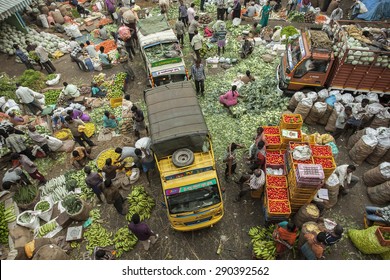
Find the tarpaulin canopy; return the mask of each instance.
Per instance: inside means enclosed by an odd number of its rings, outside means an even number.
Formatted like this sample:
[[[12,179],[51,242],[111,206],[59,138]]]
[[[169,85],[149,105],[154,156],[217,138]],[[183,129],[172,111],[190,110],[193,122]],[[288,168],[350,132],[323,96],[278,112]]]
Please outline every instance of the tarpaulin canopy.
[[[357,19],[361,19],[369,21],[376,21],[380,20],[389,19],[390,17],[390,0],[363,0],[362,2],[364,3],[368,11],[365,13],[358,15]]]
[[[165,17],[163,16],[155,16],[148,18],[139,20],[138,23],[139,31],[140,29],[141,34],[145,36],[159,32],[171,29]]]
[[[11,16],[15,13],[20,11],[24,9],[29,5],[31,4],[32,0],[15,0],[9,1],[3,0],[1,1],[0,2],[0,21],[5,19]]]

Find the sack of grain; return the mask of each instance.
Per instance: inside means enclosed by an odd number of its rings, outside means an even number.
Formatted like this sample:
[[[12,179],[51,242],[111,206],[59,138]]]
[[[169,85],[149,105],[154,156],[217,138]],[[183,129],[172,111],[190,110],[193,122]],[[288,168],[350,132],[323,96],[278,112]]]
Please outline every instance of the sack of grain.
[[[294,109],[294,114],[301,114],[303,120],[307,117],[311,109],[312,105],[312,100],[309,98],[303,98],[298,104],[295,110]]]
[[[298,91],[292,96],[290,100],[287,108],[291,111],[294,111],[296,108],[298,104],[302,99],[306,97],[304,93]]]
[[[336,128],[335,126],[338,115],[344,110],[344,106],[340,103],[339,102],[335,102],[334,104],[334,108],[329,118],[325,127],[325,130],[329,132],[333,132],[337,129]]]
[[[361,138],[353,147],[349,152],[349,155],[352,160],[357,164],[362,164],[365,159],[372,153],[377,145],[378,142],[375,136],[367,135],[365,135],[361,137]]]
[[[320,212],[318,208],[315,204],[309,203],[311,204],[307,204],[303,205],[295,215],[293,221],[294,219],[294,224],[299,228],[301,228],[304,223],[311,221],[315,221],[319,218]]]
[[[60,24],[64,24],[65,22],[64,18],[60,11],[58,10],[59,11],[55,11],[49,12],[49,16],[50,15],[54,18],[55,22]]]
[[[305,123],[309,125],[313,125],[317,123],[318,120],[322,118],[326,111],[327,105],[326,103],[322,102],[316,102],[312,108],[311,109],[308,116],[306,117],[305,122]]]
[[[383,146],[378,143],[374,150],[366,159],[367,162],[373,165],[377,165],[389,149],[389,147]]]
[[[376,204],[386,206],[390,203],[390,181],[387,181],[379,185],[373,187],[367,188],[367,193],[371,201]]]
[[[347,149],[352,149],[352,148],[359,140],[365,133],[366,129],[362,129],[362,130],[357,131],[352,135],[349,137],[347,145]]]
[[[372,187],[383,183],[390,179],[389,168],[390,170],[390,163],[386,162],[385,162],[380,165],[367,171],[363,174],[363,180],[367,187]]]
[[[326,201],[325,199],[324,203],[323,201],[324,207],[328,209],[332,207],[337,203],[338,199],[340,184],[340,182],[338,177],[336,174],[332,174],[327,180],[324,186],[324,188],[328,190],[328,195],[329,199]]]
[[[318,94],[318,98],[317,101],[320,102],[324,102],[326,98],[330,97],[329,96],[329,93],[327,89],[323,89],[321,90],[316,94]]]
[[[390,113],[388,112],[388,108],[385,108],[382,110],[377,114],[375,116],[370,125],[371,128],[388,127],[389,127],[390,121]]]
[[[317,122],[318,124],[326,126],[327,123],[333,111],[333,107],[328,104],[327,103],[327,107],[326,110],[324,114]]]

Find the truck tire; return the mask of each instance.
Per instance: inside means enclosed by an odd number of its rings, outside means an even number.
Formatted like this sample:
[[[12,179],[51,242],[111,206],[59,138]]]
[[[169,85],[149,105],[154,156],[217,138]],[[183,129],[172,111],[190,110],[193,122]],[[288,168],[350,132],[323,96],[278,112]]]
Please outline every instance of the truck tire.
[[[186,148],[182,148],[175,151],[172,156],[172,160],[173,164],[177,167],[184,167],[189,165],[193,163],[194,159],[194,155],[192,151]]]

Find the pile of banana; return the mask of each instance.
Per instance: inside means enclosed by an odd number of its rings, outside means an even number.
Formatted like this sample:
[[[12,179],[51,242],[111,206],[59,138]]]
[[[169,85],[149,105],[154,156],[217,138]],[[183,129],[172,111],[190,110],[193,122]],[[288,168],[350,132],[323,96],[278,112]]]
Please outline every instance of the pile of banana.
[[[150,218],[152,209],[155,205],[155,202],[153,198],[145,191],[144,187],[140,186],[134,186],[132,191],[128,196],[127,198],[129,203],[129,211],[125,218],[129,221],[130,221],[133,215],[133,214],[138,213],[141,221]]]
[[[37,237],[40,238],[45,236],[52,231],[57,228],[57,222],[54,220],[41,226],[38,230]]]
[[[5,209],[4,214],[4,220],[8,223],[10,223],[16,220],[15,209],[14,210],[14,205],[11,206]]]
[[[263,227],[259,226],[250,228],[248,233],[252,240],[251,240],[253,247],[253,252],[256,258],[266,260],[276,260],[276,248],[275,243],[273,239],[272,234],[276,226],[272,225],[268,227]]]
[[[86,248],[89,252],[91,255],[96,247],[104,247],[109,246],[113,244],[112,233],[107,231],[100,223],[94,222],[86,229],[86,230],[84,234],[84,238],[87,242]]]
[[[132,233],[129,230],[127,226],[125,226],[121,228],[115,233],[114,240],[114,245],[116,250],[116,254],[117,258],[121,257],[121,255],[125,252],[127,252],[133,249],[136,244],[138,240],[136,236]]]

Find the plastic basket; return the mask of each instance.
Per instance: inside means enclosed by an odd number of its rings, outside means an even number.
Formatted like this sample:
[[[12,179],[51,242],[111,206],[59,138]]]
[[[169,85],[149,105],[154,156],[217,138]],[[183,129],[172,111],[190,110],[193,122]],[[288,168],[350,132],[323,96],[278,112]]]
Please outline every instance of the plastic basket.
[[[386,233],[390,233],[390,227],[378,227],[376,231],[375,232],[376,235],[380,244],[383,246],[389,247],[390,245],[390,240],[384,238],[383,234],[386,232]]]
[[[299,129],[302,127],[303,121],[302,116],[299,114],[283,114],[281,118],[280,127],[280,128],[285,129]],[[290,122],[286,122],[286,118],[295,118],[299,121],[297,122],[292,123]]]
[[[267,212],[269,215],[270,216],[289,216],[291,213],[291,209],[290,202],[287,198],[287,200],[271,200],[267,199]],[[276,204],[274,205],[284,204],[288,206],[288,210],[285,212],[274,212],[270,211],[270,204]]]
[[[265,135],[265,137],[267,144],[267,149],[279,149],[281,144],[281,139],[280,135]],[[275,141],[271,141],[271,139],[273,140],[277,140]],[[272,142],[274,143],[269,143]]]
[[[286,188],[287,188],[287,178],[286,176],[270,175],[266,175],[266,186],[269,187]],[[275,182],[274,184],[273,180],[277,180],[280,181],[280,184]]]
[[[262,132],[266,135],[280,135],[280,128],[277,126],[263,126],[264,132]]]
[[[72,135],[70,130],[68,129],[62,129],[54,133],[54,137],[55,137],[60,140],[63,141],[67,140],[67,139],[71,138]]]
[[[313,157],[313,160],[314,164],[319,164],[321,165],[323,169],[324,175],[329,175],[333,173],[337,166],[333,157]],[[326,168],[321,164],[323,163],[317,162],[321,160],[327,160],[332,163],[332,167],[330,168]]]
[[[123,98],[111,98],[110,100],[110,104],[111,108],[115,108],[119,106],[122,106]]]
[[[322,158],[326,158],[333,157],[333,155],[331,147],[327,145],[310,145],[310,147],[312,151],[312,155],[313,157]],[[322,149],[323,151],[328,153],[328,155],[322,155],[315,149]]]

